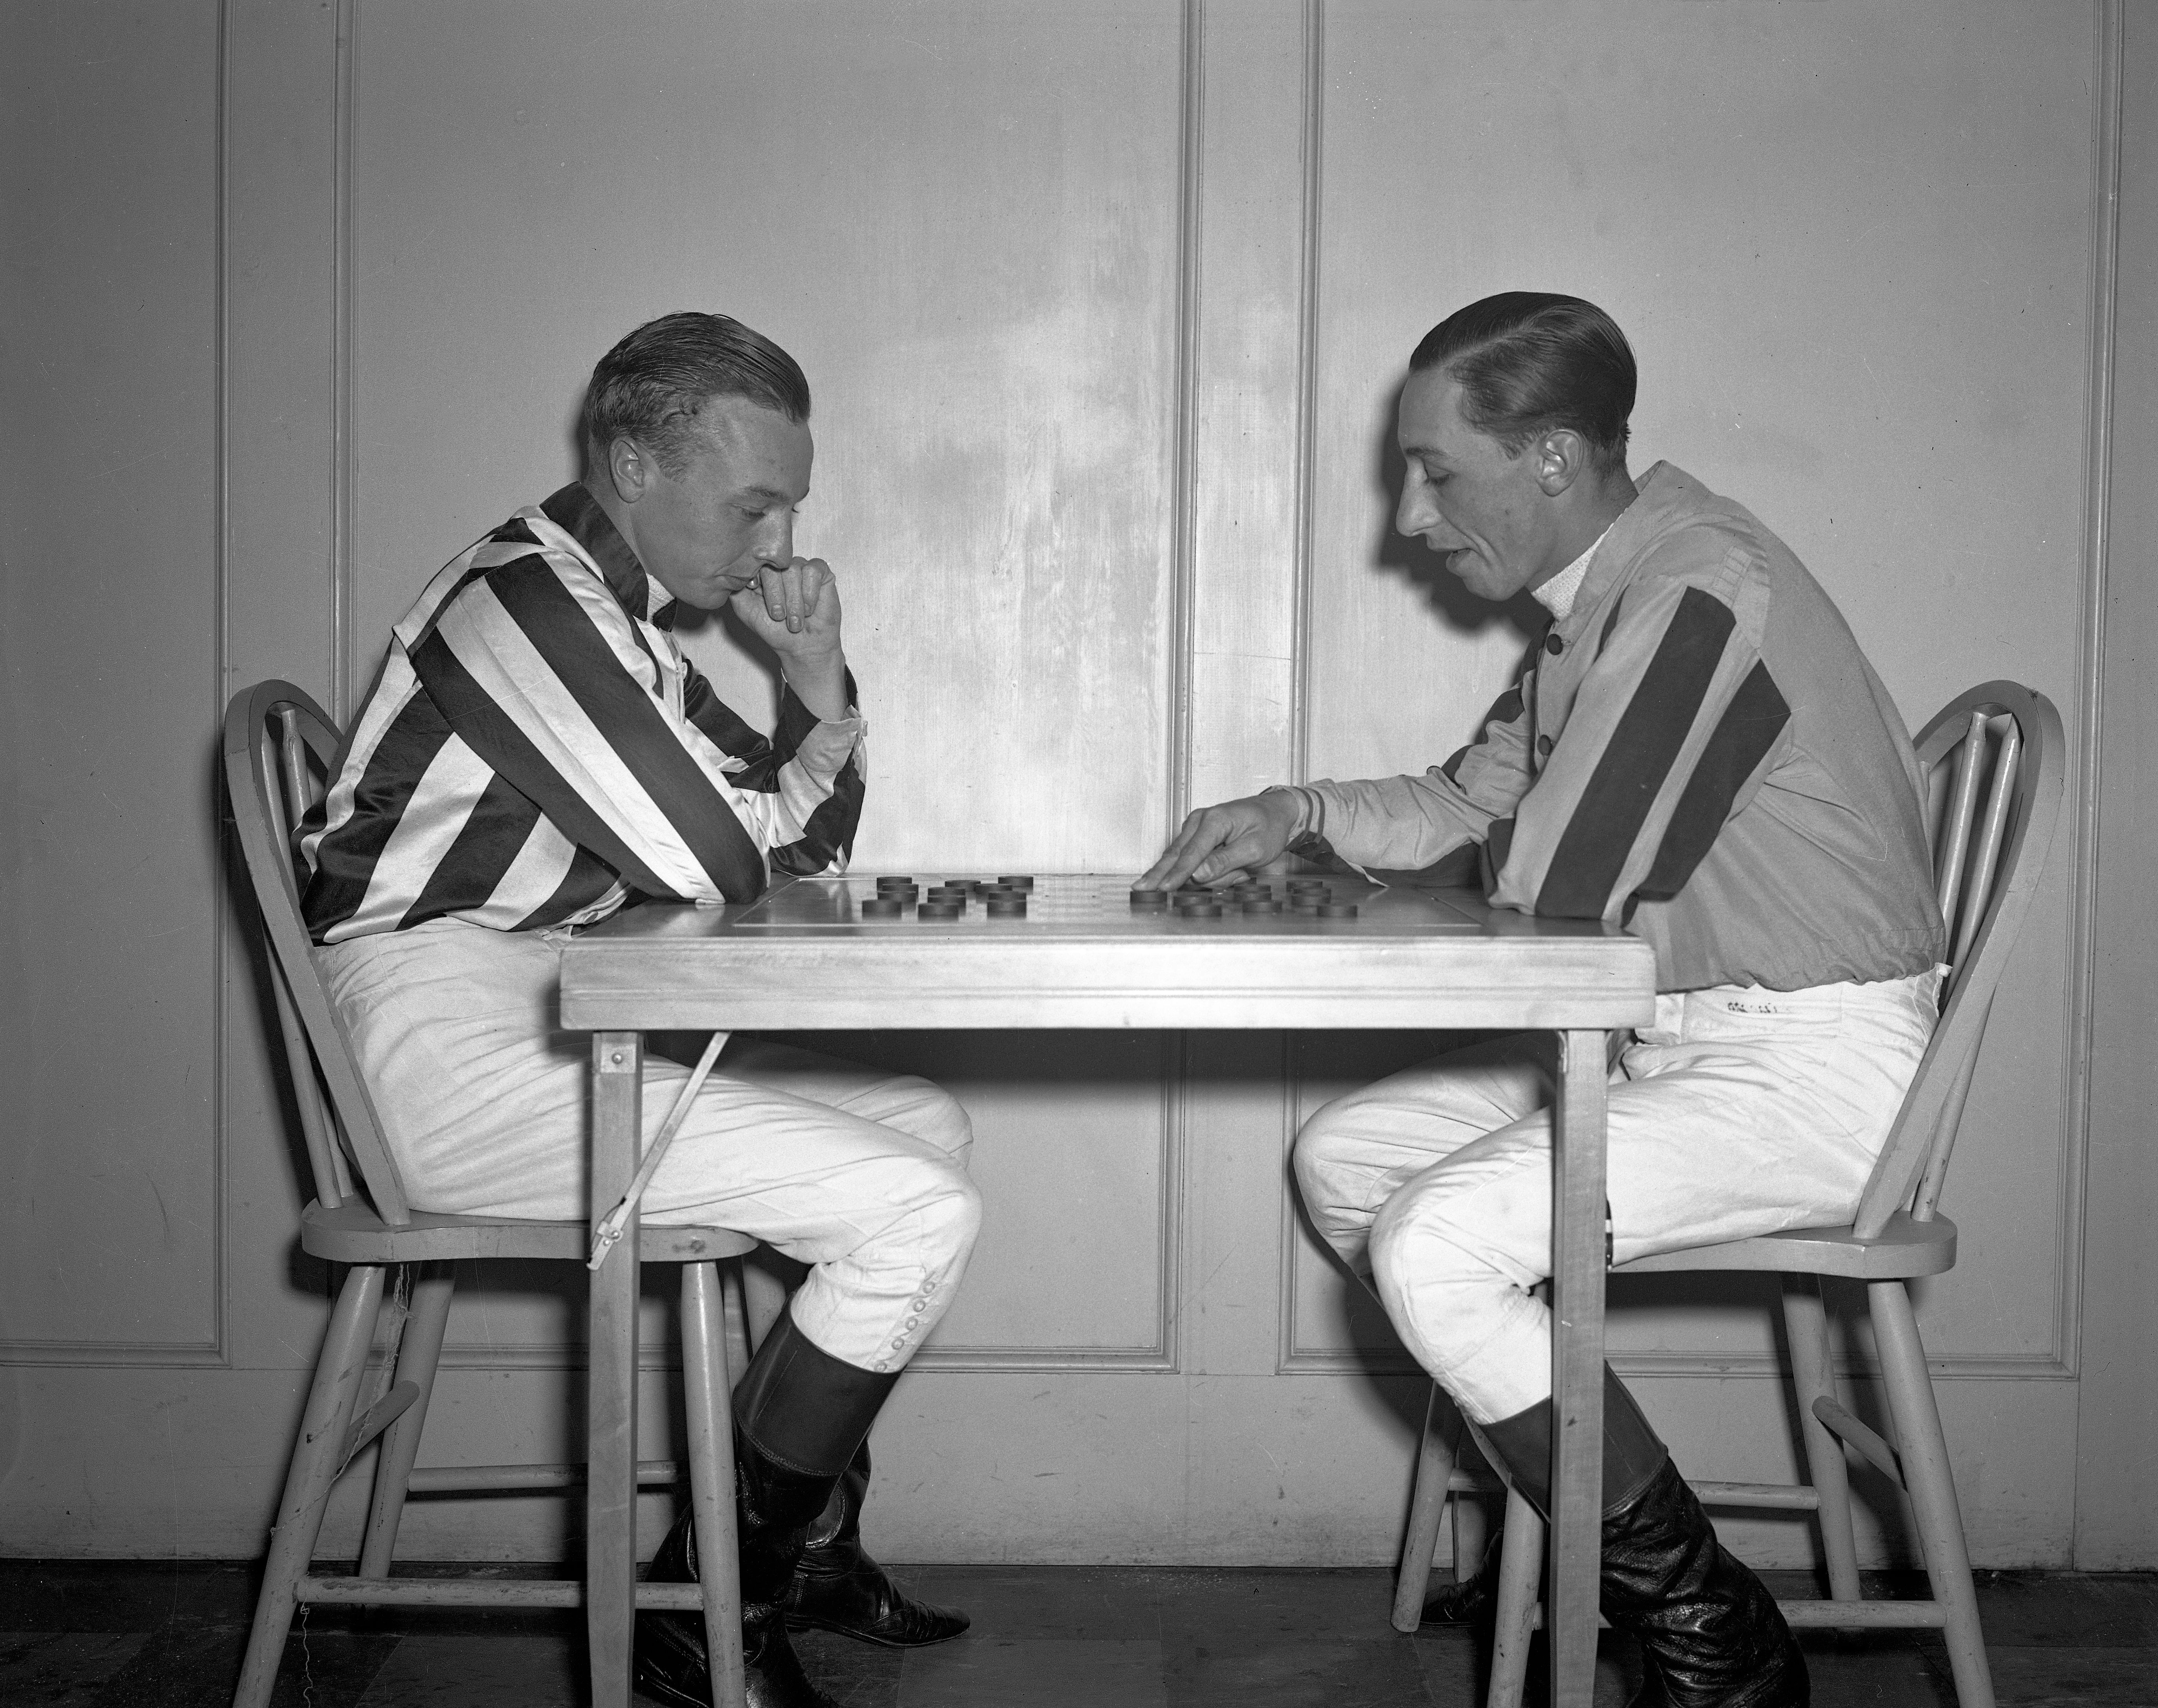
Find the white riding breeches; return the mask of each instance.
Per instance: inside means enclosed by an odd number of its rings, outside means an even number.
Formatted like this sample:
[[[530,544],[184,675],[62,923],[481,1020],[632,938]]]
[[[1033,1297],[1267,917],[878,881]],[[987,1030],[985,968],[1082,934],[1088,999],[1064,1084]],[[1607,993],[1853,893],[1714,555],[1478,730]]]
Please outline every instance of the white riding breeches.
[[[708,1224],[746,1232],[811,1267],[790,1307],[797,1327],[830,1355],[880,1372],[901,1368],[950,1304],[979,1229],[980,1199],[966,1171],[972,1129],[958,1103],[925,1079],[879,1072],[767,1040],[737,1037],[725,1047],[641,1201],[642,1216],[656,1224]],[[558,1027],[559,933],[509,933],[441,920],[318,948],[314,952],[343,1019],[411,1204],[436,1212],[581,1220],[588,1219],[591,1036]],[[642,1110],[647,1143],[669,1112],[689,1070],[647,1055]]]
[[[1638,1033],[1610,1076],[1607,1177],[1615,1260],[1850,1220],[1936,1020],[1939,970],[1902,979],[1782,992],[1735,985],[1658,997],[1655,1024]],[[1293,1156],[1296,1177],[1313,1224],[1355,1272],[1369,1279],[1406,1346],[1477,1423],[1494,1423],[1551,1396],[1549,1310],[1529,1289],[1551,1275],[1551,1124],[1557,1039],[1540,1033],[1510,1037],[1438,1057],[1325,1105],[1300,1130]]]

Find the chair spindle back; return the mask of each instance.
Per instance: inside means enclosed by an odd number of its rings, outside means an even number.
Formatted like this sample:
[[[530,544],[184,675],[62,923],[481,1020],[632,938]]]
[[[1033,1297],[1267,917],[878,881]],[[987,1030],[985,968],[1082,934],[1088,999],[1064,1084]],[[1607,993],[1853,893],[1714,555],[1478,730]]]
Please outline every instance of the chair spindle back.
[[[2050,848],[2062,784],[2065,744],[2057,713],[2046,697],[2014,683],[1993,681],[1960,697],[1922,730],[1916,745],[1926,787],[1925,806],[1933,840],[1937,892],[1951,952],[1939,1021],[1861,1200],[1853,1231],[1862,1238],[1877,1238],[1895,1211],[1908,1208],[1916,1220],[1933,1218],[1995,990]]]
[[[301,869],[294,833],[333,773],[341,740],[333,723],[305,692],[287,683],[270,680],[235,694],[226,711],[223,741],[225,774],[239,839],[263,921],[276,1009],[318,1198],[330,1209],[354,1196],[354,1164],[376,1212],[385,1224],[401,1226],[410,1219],[400,1174],[381,1141],[379,1119],[356,1067],[348,1038],[317,971],[301,911]]]

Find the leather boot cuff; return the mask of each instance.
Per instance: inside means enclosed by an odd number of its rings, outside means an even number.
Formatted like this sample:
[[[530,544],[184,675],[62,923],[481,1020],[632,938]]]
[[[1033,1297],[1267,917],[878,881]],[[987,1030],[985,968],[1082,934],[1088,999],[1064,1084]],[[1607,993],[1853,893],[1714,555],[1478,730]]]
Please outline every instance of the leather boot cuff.
[[[813,1477],[835,1478],[848,1467],[897,1377],[865,1370],[831,1356],[799,1332],[790,1313],[784,1313],[760,1348],[734,1394],[733,1406],[737,1427],[766,1458],[788,1469]]]
[[[1602,1516],[1608,1517],[1630,1505],[1669,1460],[1668,1450],[1645,1419],[1633,1396],[1607,1363],[1604,1371],[1604,1441],[1603,1459]]]
[[[1604,1427],[1603,1462],[1603,1515],[1609,1516],[1634,1500],[1668,1460],[1668,1451],[1648,1423],[1632,1396],[1607,1364],[1604,1371]],[[1544,1518],[1550,1516],[1550,1473],[1552,1439],[1552,1407],[1548,1400],[1505,1419],[1480,1426],[1483,1436],[1504,1460],[1515,1485]]]

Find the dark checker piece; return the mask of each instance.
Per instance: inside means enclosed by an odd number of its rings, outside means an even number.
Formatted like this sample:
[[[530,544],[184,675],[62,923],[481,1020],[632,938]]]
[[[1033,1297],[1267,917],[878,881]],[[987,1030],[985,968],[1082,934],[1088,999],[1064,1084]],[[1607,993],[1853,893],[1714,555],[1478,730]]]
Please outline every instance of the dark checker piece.
[[[1282,911],[1282,902],[1267,896],[1258,896],[1246,899],[1242,904],[1242,912],[1250,916],[1276,915]]]
[[[1355,918],[1358,913],[1358,906],[1355,903],[1328,901],[1320,905],[1318,909],[1319,916],[1328,918]]]
[[[999,885],[1024,891],[1030,891],[1035,888],[1035,879],[1030,875],[999,875],[997,881]]]
[[[865,900],[860,905],[860,912],[864,917],[880,918],[901,916],[904,905],[896,898],[880,897],[874,900]]]
[[[924,921],[943,921],[956,920],[960,917],[962,910],[958,903],[948,901],[927,900],[921,903],[918,908],[918,916]]]
[[[1319,916],[1323,904],[1314,898],[1299,896],[1290,903],[1289,911],[1298,916],[1313,917]]]
[[[914,881],[911,875],[880,875],[876,880],[876,886],[880,891],[914,887]]]
[[[1160,909],[1168,905],[1168,892],[1157,889],[1134,889],[1130,893],[1130,905],[1136,909]]]
[[[992,899],[988,902],[986,911],[989,918],[1024,918],[1027,916],[1027,906],[1023,900]]]
[[[1210,900],[1180,906],[1177,911],[1180,916],[1189,918],[1220,918],[1222,913],[1221,906]]]

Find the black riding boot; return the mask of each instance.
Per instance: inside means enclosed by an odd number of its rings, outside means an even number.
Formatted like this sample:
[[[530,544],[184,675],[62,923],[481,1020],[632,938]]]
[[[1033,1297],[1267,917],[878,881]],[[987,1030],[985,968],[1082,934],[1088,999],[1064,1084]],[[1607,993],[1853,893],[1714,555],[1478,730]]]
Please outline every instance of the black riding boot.
[[[860,1513],[870,1481],[870,1456],[865,1440],[839,1479],[829,1500],[807,1534],[806,1545],[792,1576],[786,1602],[787,1621],[791,1628],[819,1628],[881,1646],[901,1648],[924,1646],[958,1636],[969,1627],[968,1616],[907,1597],[865,1550],[860,1540]]]
[[[1605,1367],[1606,1419],[1603,1478],[1606,1505],[1643,1486],[1667,1455],[1614,1373]],[[1549,1410],[1547,1404],[1485,1427],[1484,1438],[1541,1514],[1548,1509]],[[1502,1532],[1493,1535],[1477,1572],[1469,1579],[1433,1592],[1425,1601],[1421,1624],[1487,1623],[1495,1618],[1502,1555]],[[1527,1468],[1514,1469],[1517,1460]]]
[[[1501,1535],[1493,1535],[1477,1571],[1471,1577],[1429,1593],[1422,1607],[1421,1624],[1485,1624],[1495,1618],[1502,1550]]]
[[[1635,1704],[1669,1703],[1670,1708],[1805,1708],[1811,1698],[1805,1662],[1782,1615],[1760,1580],[1720,1545],[1705,1514],[1623,1384],[1606,1366],[1600,1605],[1613,1627],[1633,1633],[1642,1644],[1649,1680]],[[1484,1428],[1485,1439],[1505,1458],[1515,1487],[1548,1518],[1551,1411],[1547,1401]]]
[[[783,1314],[747,1370],[734,1396],[736,1508],[746,1693],[750,1708],[838,1708],[805,1675],[787,1638],[785,1602],[808,1536],[896,1380],[834,1359],[796,1330],[791,1314]],[[635,1653],[638,1687],[672,1708],[706,1708],[713,1698],[700,1616],[643,1612],[638,1615]],[[698,1576],[692,1514],[684,1513],[653,1559],[651,1577],[659,1581],[689,1581]]]
[[[1782,1615],[1758,1577],[1722,1546],[1691,1490],[1669,1461],[1632,1502],[1603,1516],[1601,1605],[1611,1623],[1639,1637],[1653,1679],[1643,1699],[1678,1708],[1804,1708],[1810,1700],[1807,1666]]]

